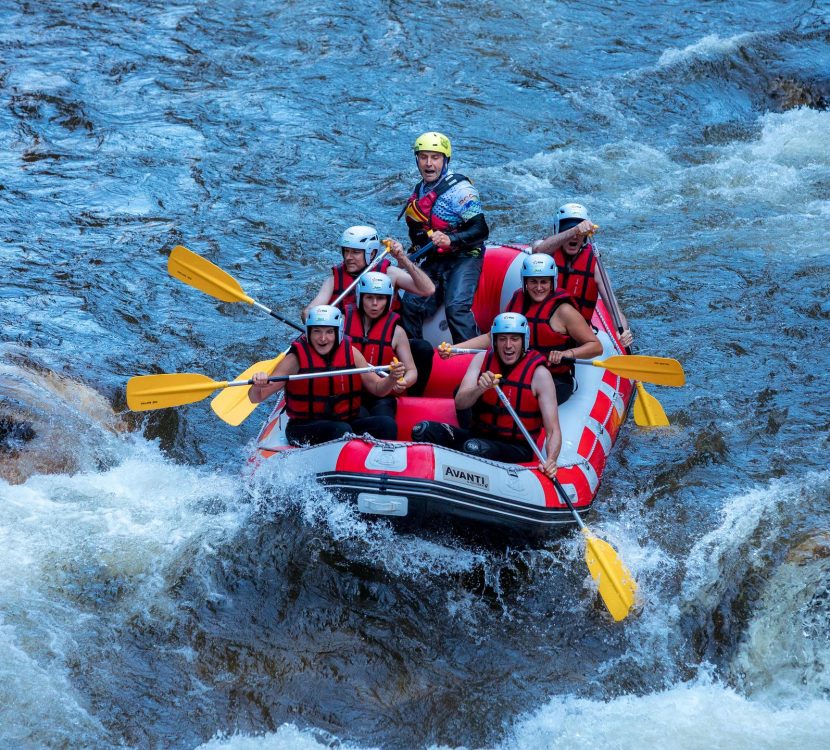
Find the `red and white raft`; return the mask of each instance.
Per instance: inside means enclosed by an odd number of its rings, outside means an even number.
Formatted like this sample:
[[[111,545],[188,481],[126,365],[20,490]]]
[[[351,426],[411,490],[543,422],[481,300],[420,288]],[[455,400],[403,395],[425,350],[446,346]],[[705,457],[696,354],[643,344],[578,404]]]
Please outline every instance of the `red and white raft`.
[[[288,419],[280,399],[258,436],[255,461],[286,461],[292,472],[312,475],[344,498],[355,502],[360,512],[372,515],[407,518],[418,523],[437,516],[460,518],[534,534],[575,523],[573,516],[547,477],[536,470],[536,463],[510,464],[484,459],[431,444],[411,442],[411,427],[425,419],[457,424],[452,394],[473,355],[460,355],[444,361],[435,355],[432,373],[423,397],[400,397],[397,410],[398,440],[390,442],[357,435],[302,449],[288,445],[284,435]],[[558,477],[580,515],[586,513],[592,506],[611,449],[632,399],[634,382],[597,367],[576,366],[577,390],[558,411],[563,437]],[[503,309],[520,283],[521,262],[528,249],[522,246],[489,246],[486,251],[480,283],[474,302],[474,313],[481,331],[489,330],[493,318]],[[600,299],[592,321],[604,350],[601,358],[623,353],[610,315]],[[435,345],[447,339],[447,327],[442,310],[424,326],[425,336]]]

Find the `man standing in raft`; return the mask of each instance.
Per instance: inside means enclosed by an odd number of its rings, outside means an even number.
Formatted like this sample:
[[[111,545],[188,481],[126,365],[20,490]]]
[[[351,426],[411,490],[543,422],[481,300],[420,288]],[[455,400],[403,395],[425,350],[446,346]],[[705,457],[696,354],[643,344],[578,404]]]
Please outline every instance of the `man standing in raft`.
[[[362,387],[381,398],[391,393],[397,382],[404,374],[404,365],[397,361],[384,379],[374,372],[269,383],[267,372],[255,373],[249,395],[251,403],[258,403],[285,387],[286,408],[290,421],[286,430],[286,437],[292,445],[317,444],[341,437],[347,433],[359,434],[366,432],[378,439],[395,440],[398,429],[393,418],[388,416],[360,417]],[[278,376],[366,367],[367,363],[362,354],[353,348],[348,337],[343,335],[343,316],[339,309],[325,304],[311,309],[306,320],[306,332],[292,343],[290,351],[272,374]]]
[[[589,240],[596,229],[589,219],[587,209],[579,203],[568,203],[558,208],[554,222],[554,235],[534,243],[533,251],[553,256],[558,270],[558,287],[566,291],[574,298],[577,307],[584,318],[590,324],[598,297],[601,296],[610,309],[609,296],[605,289],[599,268],[599,261]],[[620,339],[624,347],[628,347],[634,340],[625,316],[620,312],[623,329]]]
[[[478,192],[467,177],[448,171],[452,152],[449,139],[441,133],[428,132],[421,135],[414,143],[415,160],[421,177],[401,214],[405,213],[411,241],[416,249],[433,242],[434,246],[423,263],[423,268],[438,288],[432,296],[423,299],[407,293],[403,296],[402,315],[405,329],[412,338],[423,338],[423,321],[432,315],[443,301],[452,340],[456,342],[472,338],[478,331],[472,311],[472,305],[482,266],[485,241],[489,234]]]
[[[552,478],[555,474],[562,440],[558,416],[555,387],[543,356],[529,349],[530,333],[527,318],[517,313],[502,313],[495,318],[490,334],[491,347],[472,358],[455,398],[456,410],[472,409],[474,427],[467,429],[443,423],[428,421],[419,422],[412,430],[413,440],[433,443],[485,458],[513,463],[533,461],[534,454],[513,418],[503,405],[492,386],[498,384],[534,440],[538,439],[543,427],[546,433],[546,461],[538,468]]]
[[[356,305],[346,306],[344,328],[353,345],[365,358],[370,365],[387,365],[395,358],[405,366],[405,372],[401,381],[395,383],[389,396],[380,398],[370,393],[363,393],[363,405],[370,416],[395,416],[397,403],[394,396],[399,395],[415,384],[418,376],[407,336],[399,324],[399,315],[391,310],[394,293],[392,281],[385,273],[368,272],[360,280],[356,288]]]
[[[303,310],[303,319],[313,307],[324,304],[330,304],[357,279],[380,250],[381,245],[376,229],[370,226],[360,225],[350,227],[343,232],[340,240],[343,263],[332,267],[332,275],[326,279],[315,297]],[[418,296],[429,296],[435,292],[435,286],[431,279],[414,263],[407,256],[400,243],[392,240],[390,254],[398,263],[399,267],[392,266],[388,258],[384,258],[376,268],[378,272],[386,273],[392,281],[394,286]],[[353,290],[337,306],[344,311],[347,304],[354,304],[355,298]]]
[[[575,388],[574,365],[562,361],[563,357],[578,359],[590,359],[602,355],[602,346],[592,329],[577,310],[575,301],[567,292],[557,288],[557,268],[551,256],[536,253],[525,257],[522,263],[522,288],[514,293],[506,307],[506,312],[520,314],[527,319],[529,326],[530,347],[544,357],[555,384],[557,402],[562,405],[572,394]],[[486,333],[461,344],[461,348],[480,348],[486,346],[488,341]],[[451,356],[450,347],[443,345],[438,349],[442,359]]]

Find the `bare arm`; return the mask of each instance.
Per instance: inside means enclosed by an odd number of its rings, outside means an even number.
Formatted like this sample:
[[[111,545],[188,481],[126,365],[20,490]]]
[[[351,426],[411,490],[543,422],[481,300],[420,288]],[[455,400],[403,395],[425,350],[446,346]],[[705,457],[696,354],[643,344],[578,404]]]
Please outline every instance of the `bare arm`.
[[[393,388],[393,392],[397,394],[403,392],[416,383],[418,374],[411,351],[409,340],[405,332],[400,326],[396,326],[392,342],[392,347],[398,360],[404,365],[405,370],[403,383],[396,382]]]
[[[481,394],[496,383],[495,375],[488,371],[479,376],[479,371],[484,360],[485,352],[478,354],[472,359],[464,376],[455,397],[455,404],[457,409],[461,410],[469,408],[480,398]]]
[[[579,312],[571,305],[566,303],[559,306],[550,321],[551,327],[556,331],[567,334],[578,343],[576,347],[563,351],[550,351],[549,362],[553,364],[559,364],[563,356],[582,359],[590,359],[601,355],[603,350],[601,344],[591,328]]]
[[[251,386],[248,393],[249,399],[252,403],[259,403],[263,401],[271,395],[281,390],[285,387],[286,381],[267,383],[268,373],[262,372],[258,372],[253,375],[254,385]],[[275,376],[283,376],[296,374],[299,370],[299,363],[295,354],[289,353],[279,364],[272,374]]]
[[[602,274],[600,270],[600,266],[598,261],[595,268],[594,279],[598,287],[599,293],[609,310],[611,310],[613,303],[603,281]],[[629,346],[633,341],[633,337],[626,318],[621,309],[617,306],[620,324],[623,329],[620,338],[623,346]]]
[[[530,385],[538,401],[546,434],[546,460],[544,464],[540,463],[539,469],[552,478],[556,473],[557,462],[561,448],[562,438],[558,415],[555,386],[552,377],[547,368],[539,366],[535,371]]]
[[[398,267],[390,266],[386,272],[396,287],[420,296],[429,296],[435,293],[435,284],[420,267],[409,259],[400,243],[393,242],[390,254],[398,261]]]
[[[595,231],[593,225],[587,220],[569,229],[533,243],[532,248],[533,252],[553,255],[556,249],[575,237],[584,237],[590,235]]]
[[[399,378],[403,377],[404,373],[404,365],[400,362],[398,362],[390,369],[388,377],[382,377],[374,372],[361,373],[360,375],[364,388],[377,397],[383,397],[389,395],[392,391]],[[352,352],[356,368],[361,368],[370,366],[362,353],[353,347]]]
[[[490,333],[483,333],[467,341],[457,344],[451,344],[447,342],[442,343],[438,349],[439,356],[443,359],[448,359],[453,355],[449,349],[454,348],[486,349],[490,344]]]
[[[332,275],[326,278],[317,294],[307,306],[302,310],[302,319],[305,321],[311,308],[318,305],[328,304],[332,296],[334,288],[334,280]]]

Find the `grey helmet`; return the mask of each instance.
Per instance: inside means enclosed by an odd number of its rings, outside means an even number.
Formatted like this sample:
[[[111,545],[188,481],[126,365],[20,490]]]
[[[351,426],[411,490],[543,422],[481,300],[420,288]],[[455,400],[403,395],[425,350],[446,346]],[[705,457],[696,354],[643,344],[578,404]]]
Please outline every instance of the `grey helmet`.
[[[336,330],[336,346],[338,346],[343,339],[344,320],[341,311],[336,307],[329,305],[317,305],[310,310],[305,322],[306,334],[308,336],[312,327],[334,327]]]

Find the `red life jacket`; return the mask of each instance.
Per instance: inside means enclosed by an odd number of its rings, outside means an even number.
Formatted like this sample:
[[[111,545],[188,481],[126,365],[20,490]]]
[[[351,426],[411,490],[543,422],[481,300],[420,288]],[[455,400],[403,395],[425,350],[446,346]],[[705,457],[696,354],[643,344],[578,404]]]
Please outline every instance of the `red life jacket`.
[[[358,416],[361,403],[362,379],[358,374],[288,381],[285,388],[287,412],[290,418],[302,420],[329,419],[348,421]],[[306,335],[301,335],[291,345],[291,352],[297,356],[299,363],[299,374],[353,368],[355,364],[350,340],[346,335],[330,356],[325,359],[316,352],[307,339]]]
[[[533,439],[537,439],[543,427],[543,422],[537,398],[533,394],[531,384],[533,375],[537,367],[546,365],[545,357],[529,349],[509,371],[505,372],[499,359],[491,347],[486,353],[480,370],[480,374],[488,370],[496,374],[502,373],[499,385]],[[473,423],[479,432],[485,437],[513,442],[523,442],[524,438],[514,419],[505,408],[494,389],[488,388],[473,405]]]
[[[439,180],[432,190],[420,198],[418,197],[423,181],[419,182],[413,190],[401,214],[406,213],[405,219],[411,230],[425,232],[437,230],[444,232],[453,228],[448,222],[433,214],[433,207],[438,198],[451,188],[463,181],[471,182],[465,176],[458,174],[449,174]],[[451,248],[436,248],[436,252],[440,254],[448,254],[456,251]]]
[[[399,314],[388,311],[379,318],[371,323],[368,332],[364,333],[363,319],[353,304],[346,307],[344,328],[346,333],[352,341],[354,347],[362,353],[370,365],[380,365],[389,364],[395,354],[392,345],[395,328],[400,322]]]
[[[332,304],[348,286],[352,284],[359,275],[353,276],[345,271],[343,263],[332,267],[332,274],[334,283],[332,294],[327,304]],[[341,311],[345,311],[346,305],[356,303],[354,288],[337,306]],[[384,258],[374,270],[385,274],[391,263],[388,258]],[[393,306],[394,307],[397,295],[393,296]]]
[[[558,278],[557,287],[568,292],[575,299],[575,306],[589,324],[591,320],[599,295],[599,290],[595,280],[595,273],[597,260],[594,254],[592,246],[588,244],[581,249],[574,257],[567,256],[561,248],[556,249],[553,256],[558,270]]]
[[[576,307],[576,303],[568,293],[558,289],[552,292],[546,299],[539,303],[533,303],[522,289],[515,291],[504,312],[520,313],[527,318],[530,330],[530,347],[543,355],[546,359],[552,350],[562,351],[573,348],[579,344],[567,334],[556,331],[550,326],[550,320],[557,309],[564,303],[568,303]],[[547,366],[552,375],[574,374],[574,365],[560,364]]]

